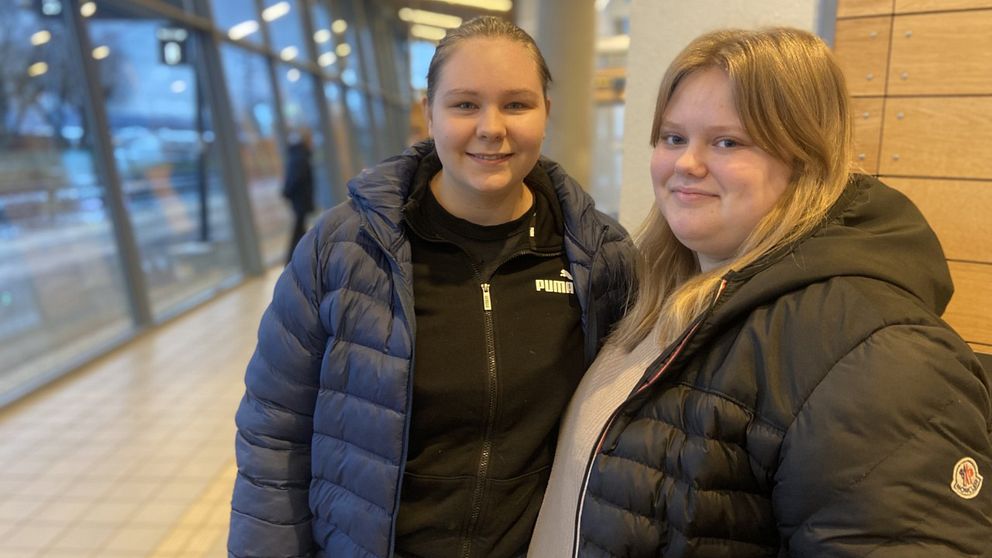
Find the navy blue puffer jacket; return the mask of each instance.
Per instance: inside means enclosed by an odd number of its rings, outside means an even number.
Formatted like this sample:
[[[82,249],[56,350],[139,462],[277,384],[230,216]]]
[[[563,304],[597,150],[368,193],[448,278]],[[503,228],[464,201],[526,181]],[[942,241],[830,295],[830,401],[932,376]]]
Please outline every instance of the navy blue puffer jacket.
[[[292,260],[276,285],[273,301],[261,320],[258,345],[246,372],[246,392],[236,416],[238,474],[234,491],[229,541],[230,557],[294,557],[298,556],[383,557],[392,555],[396,513],[407,449],[415,327],[410,246],[400,217],[419,160],[433,148],[427,141],[364,172],[349,183],[351,199],[325,213],[297,247]],[[582,310],[587,363],[591,361],[607,331],[622,311],[634,250],[621,226],[594,209],[591,198],[553,162],[542,158],[540,163],[555,185],[565,221],[565,248]]]

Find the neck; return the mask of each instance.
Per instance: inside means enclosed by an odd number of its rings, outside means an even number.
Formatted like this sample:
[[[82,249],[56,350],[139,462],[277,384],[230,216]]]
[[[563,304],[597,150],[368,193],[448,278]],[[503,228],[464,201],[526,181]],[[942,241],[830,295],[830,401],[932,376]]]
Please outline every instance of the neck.
[[[705,273],[724,265],[730,262],[731,258],[719,259],[715,259],[702,255],[697,252],[696,256],[701,272]]]
[[[533,195],[530,189],[522,182],[515,186],[491,193],[475,192],[468,193],[456,188],[446,187],[442,178],[443,170],[430,179],[430,188],[438,202],[447,212],[457,217],[478,225],[488,226],[506,223],[520,217],[530,209],[533,203]]]

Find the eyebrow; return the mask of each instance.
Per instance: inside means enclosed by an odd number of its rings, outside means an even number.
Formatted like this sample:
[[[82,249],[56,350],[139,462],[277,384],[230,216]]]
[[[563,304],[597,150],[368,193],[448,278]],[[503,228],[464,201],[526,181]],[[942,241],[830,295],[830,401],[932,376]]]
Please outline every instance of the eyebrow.
[[[709,126],[705,128],[705,131],[710,134],[717,135],[724,133],[742,133],[747,134],[747,129],[742,125],[724,126]],[[680,123],[665,119],[663,119],[660,126],[661,129],[671,128],[680,129],[684,129],[686,126]]]
[[[516,88],[518,89],[513,89],[501,91],[500,95],[510,96],[523,95],[528,95],[536,97],[540,97],[540,94],[530,89],[524,88]],[[442,93],[443,96],[467,95],[476,96],[480,94],[478,90],[460,88],[456,88]]]

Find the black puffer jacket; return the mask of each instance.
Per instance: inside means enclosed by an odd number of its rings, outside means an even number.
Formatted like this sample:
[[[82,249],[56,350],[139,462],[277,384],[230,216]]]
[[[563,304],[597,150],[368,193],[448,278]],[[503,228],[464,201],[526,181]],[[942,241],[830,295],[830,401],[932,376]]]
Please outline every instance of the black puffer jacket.
[[[580,514],[580,556],[684,557],[850,557],[895,558],[967,556],[992,557],[992,486],[979,484],[992,472],[990,381],[965,343],[939,317],[953,291],[937,238],[913,205],[897,192],[868,177],[855,177],[824,227],[792,250],[729,275],[713,307],[647,370],[644,379],[604,433],[602,448],[593,461]]]

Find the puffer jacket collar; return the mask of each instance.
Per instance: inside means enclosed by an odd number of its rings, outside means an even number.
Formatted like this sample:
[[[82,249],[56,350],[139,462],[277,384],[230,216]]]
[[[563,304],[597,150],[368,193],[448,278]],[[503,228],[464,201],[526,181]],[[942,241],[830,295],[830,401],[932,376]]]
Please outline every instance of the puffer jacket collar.
[[[773,302],[783,295],[832,278],[850,276],[873,278],[903,290],[921,305],[940,316],[953,294],[953,285],[940,243],[920,212],[904,195],[869,176],[857,174],[852,176],[841,196],[831,209],[821,228],[793,245],[771,253],[742,269],[729,272],[724,278],[724,284],[712,306],[691,324],[681,336],[666,349],[645,373],[644,381],[679,348],[679,353],[672,363],[666,376],[671,380],[683,363],[729,324],[737,323],[756,308]]]
[[[411,193],[412,179],[422,158],[434,150],[433,140],[425,140],[406,149],[402,154],[389,158],[374,167],[364,170],[348,183],[349,193],[359,208],[364,223],[389,252],[396,254],[406,239],[402,228],[403,208]],[[585,256],[585,260],[591,259],[610,226],[598,219],[586,219],[586,214],[594,211],[593,199],[556,163],[542,156],[538,163],[547,173],[555,189],[562,211],[566,233]],[[616,231],[617,238],[624,236],[620,231]]]

